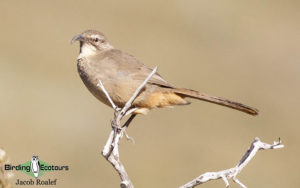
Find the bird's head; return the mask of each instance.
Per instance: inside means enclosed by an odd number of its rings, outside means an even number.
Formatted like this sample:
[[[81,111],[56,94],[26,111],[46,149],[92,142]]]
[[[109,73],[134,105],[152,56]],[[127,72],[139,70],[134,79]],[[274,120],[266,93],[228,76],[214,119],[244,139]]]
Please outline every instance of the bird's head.
[[[78,41],[80,42],[80,56],[88,56],[96,54],[98,52],[100,52],[106,50],[112,49],[113,47],[109,42],[105,36],[100,32],[95,30],[87,30],[82,33],[73,37],[71,41],[71,43]]]
[[[38,161],[39,160],[38,156],[33,156],[32,158],[32,162]]]

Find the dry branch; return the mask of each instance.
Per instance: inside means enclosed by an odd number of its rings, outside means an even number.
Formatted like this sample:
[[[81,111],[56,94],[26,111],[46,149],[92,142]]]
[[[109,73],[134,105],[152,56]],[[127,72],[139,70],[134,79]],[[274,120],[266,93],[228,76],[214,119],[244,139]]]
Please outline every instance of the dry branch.
[[[181,188],[192,188],[196,186],[204,183],[211,180],[222,179],[225,183],[226,187],[230,186],[229,185],[228,179],[232,179],[235,183],[239,184],[242,188],[246,188],[246,186],[239,181],[236,177],[249,162],[254,157],[258,150],[277,149],[285,147],[281,143],[280,137],[277,143],[275,140],[273,144],[269,144],[262,142],[261,142],[259,138],[255,138],[250,147],[243,156],[239,163],[233,168],[227,169],[222,171],[214,172],[208,172],[201,175],[195,179],[180,187]]]

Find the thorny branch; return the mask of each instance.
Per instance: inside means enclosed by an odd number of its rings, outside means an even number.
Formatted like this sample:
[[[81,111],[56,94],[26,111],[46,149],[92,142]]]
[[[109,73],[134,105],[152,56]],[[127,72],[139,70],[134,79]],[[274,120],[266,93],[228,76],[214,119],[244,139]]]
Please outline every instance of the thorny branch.
[[[281,144],[281,140],[276,141],[275,140],[273,144],[269,144],[262,142],[261,142],[259,138],[255,138],[250,147],[243,156],[239,163],[234,167],[232,168],[221,171],[215,172],[208,172],[201,175],[193,180],[182,186],[179,188],[192,188],[196,186],[204,183],[210,180],[222,179],[225,183],[226,187],[230,186],[229,185],[228,179],[232,179],[235,183],[239,184],[242,188],[246,188],[246,186],[239,181],[236,176],[241,172],[244,167],[248,164],[253,157],[254,157],[258,150],[277,149],[282,148],[285,146]]]
[[[119,157],[119,153],[118,146],[120,140],[123,136],[125,132],[127,127],[126,126],[122,127],[121,122],[122,118],[128,115],[134,111],[131,108],[132,103],[137,97],[141,91],[145,86],[151,77],[156,73],[157,69],[157,67],[156,66],[153,70],[144,81],[137,89],[130,99],[125,105],[122,109],[116,106],[106,90],[104,86],[101,81],[102,80],[99,80],[98,85],[102,90],[105,94],[112,106],[114,110],[114,118],[111,123],[112,129],[112,130],[102,152],[102,155],[111,163],[114,168],[118,173],[121,179],[121,188],[134,188],[134,187],[126,171],[124,166],[121,162]]]

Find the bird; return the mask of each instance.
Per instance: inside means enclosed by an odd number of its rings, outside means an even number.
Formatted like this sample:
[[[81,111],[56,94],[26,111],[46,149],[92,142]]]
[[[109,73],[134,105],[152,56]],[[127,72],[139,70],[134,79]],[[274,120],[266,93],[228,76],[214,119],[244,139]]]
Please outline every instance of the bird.
[[[35,178],[38,178],[39,173],[40,169],[40,165],[38,156],[33,156],[31,160],[31,170]]]
[[[83,82],[89,91],[99,100],[103,103],[111,107],[111,104],[102,89],[97,85],[100,80],[113,102],[121,109],[131,97],[135,91],[152,71],[152,69],[148,67],[132,55],[117,49],[112,45],[103,33],[96,30],[89,29],[73,37],[71,41],[72,44],[78,41],[80,47],[77,59],[77,70]],[[258,115],[258,109],[236,102],[226,99],[205,94],[195,90],[177,87],[163,79],[159,73],[155,73],[150,79],[138,96],[133,102],[131,108],[134,109],[130,117],[123,126],[128,126],[129,124],[136,115],[141,114],[146,115],[151,109],[167,107],[179,105],[187,105],[191,103],[185,99],[188,98],[192,98],[220,105],[244,112],[251,115]]]

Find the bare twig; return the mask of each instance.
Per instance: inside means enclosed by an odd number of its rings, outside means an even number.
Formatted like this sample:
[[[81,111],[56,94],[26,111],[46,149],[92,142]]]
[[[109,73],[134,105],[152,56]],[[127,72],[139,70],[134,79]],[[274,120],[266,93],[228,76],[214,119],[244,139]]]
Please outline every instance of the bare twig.
[[[121,110],[115,105],[113,101],[104,87],[103,82],[102,84],[101,80],[99,80],[97,86],[101,88],[104,93],[111,104],[113,109],[115,110],[119,110],[117,111]]]
[[[144,81],[137,89],[135,92],[129,100],[122,109],[116,106],[106,90],[104,86],[101,81],[102,80],[99,80],[98,85],[102,90],[105,94],[112,106],[115,112],[114,113],[114,118],[111,123],[112,129],[112,130],[102,152],[102,155],[111,163],[114,168],[118,173],[121,179],[121,188],[134,188],[134,187],[126,171],[124,166],[121,162],[120,160],[118,147],[120,139],[122,138],[124,134],[125,134],[127,138],[132,139],[127,135],[126,130],[126,126],[122,127],[121,125],[121,121],[123,117],[130,114],[135,110],[137,110],[135,108],[131,108],[132,102],[134,101],[145,86],[151,77],[156,73],[157,69],[157,67],[156,66],[153,70]]]
[[[239,163],[233,168],[232,168],[217,172],[208,172],[201,175],[195,179],[180,187],[181,188],[192,188],[196,186],[204,183],[210,180],[222,179],[225,183],[226,187],[230,186],[229,185],[228,179],[232,179],[235,183],[239,184],[242,188],[246,188],[246,186],[239,181],[236,177],[249,162],[254,157],[258,150],[277,149],[282,148],[285,146],[281,144],[281,140],[280,139],[272,144],[268,144],[263,142],[261,142],[259,138],[255,138],[250,147],[243,156]]]

